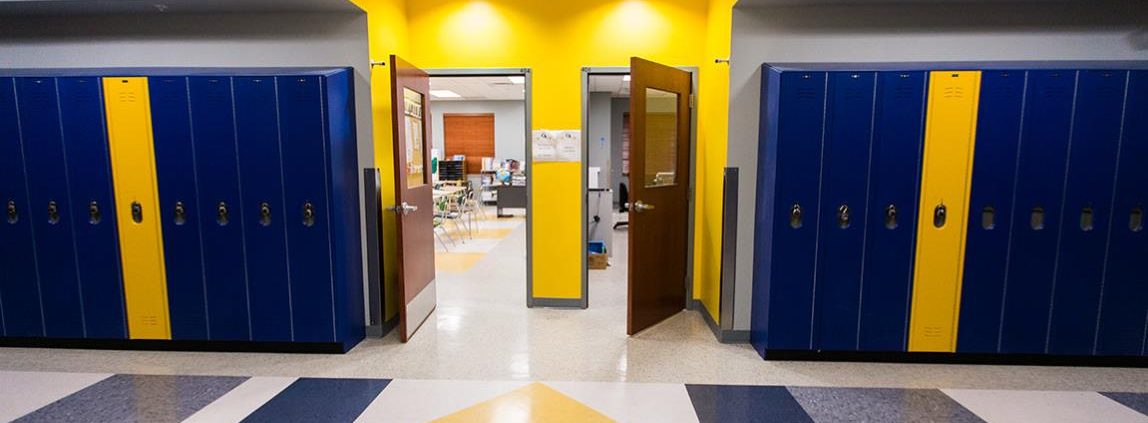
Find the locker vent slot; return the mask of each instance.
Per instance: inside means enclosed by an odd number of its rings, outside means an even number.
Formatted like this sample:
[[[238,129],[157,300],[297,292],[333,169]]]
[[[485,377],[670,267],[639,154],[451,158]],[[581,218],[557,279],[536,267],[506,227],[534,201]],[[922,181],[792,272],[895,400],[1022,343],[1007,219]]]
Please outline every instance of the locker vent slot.
[[[984,230],[995,230],[995,208],[991,206],[987,206],[982,209],[981,223]]]
[[[912,87],[897,87],[894,92],[894,98],[901,99],[919,99],[921,94],[917,94]]]
[[[1043,97],[1051,99],[1062,98],[1067,96],[1068,90],[1064,87],[1052,86],[1054,87],[1046,87],[1042,93]]]
[[[1132,232],[1142,232],[1144,228],[1143,223],[1143,206],[1136,206],[1132,211],[1130,215],[1129,223],[1129,227]]]
[[[1045,227],[1045,212],[1043,208],[1039,206],[1032,209],[1030,223],[1031,228],[1035,231],[1042,231]]]
[[[812,88],[803,88],[798,90],[797,95],[799,99],[808,99],[810,100],[819,98],[818,91]]]
[[[895,204],[888,204],[885,209],[885,227],[890,230],[894,230],[899,226],[898,221],[898,213]]]
[[[1080,226],[1082,231],[1086,232],[1090,232],[1094,230],[1094,214],[1093,210],[1091,206],[1087,206],[1082,209],[1080,219]]]
[[[943,98],[962,99],[965,97],[965,93],[963,87],[955,86],[946,87],[943,91]]]
[[[15,201],[11,200],[7,202],[6,210],[7,222],[10,224],[16,224],[19,219],[17,207]]]
[[[803,225],[803,209],[799,204],[795,203],[792,207],[790,212],[789,223],[792,229],[800,229]]]

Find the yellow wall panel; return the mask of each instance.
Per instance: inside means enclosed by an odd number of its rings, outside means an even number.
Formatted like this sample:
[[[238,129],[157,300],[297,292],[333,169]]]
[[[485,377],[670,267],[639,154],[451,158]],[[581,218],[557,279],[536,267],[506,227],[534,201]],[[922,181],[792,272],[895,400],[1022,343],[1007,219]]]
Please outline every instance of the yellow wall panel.
[[[930,79],[921,191],[909,342],[909,351],[955,352],[967,221],[980,85],[980,71],[937,71],[931,73]]]
[[[161,230],[158,209],[158,200],[151,116],[147,78],[108,77],[103,79],[110,151],[119,231],[125,300],[128,319],[129,335],[131,339],[170,339],[171,335]]]

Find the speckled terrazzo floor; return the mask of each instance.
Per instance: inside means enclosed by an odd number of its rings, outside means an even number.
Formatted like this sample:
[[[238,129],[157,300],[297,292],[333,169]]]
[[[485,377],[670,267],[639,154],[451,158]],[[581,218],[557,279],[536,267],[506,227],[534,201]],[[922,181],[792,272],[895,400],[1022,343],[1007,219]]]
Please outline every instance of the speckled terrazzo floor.
[[[616,233],[614,265],[608,270],[591,272],[589,310],[526,309],[525,305],[525,227],[519,227],[465,273],[441,273],[438,309],[411,342],[402,345],[394,334],[381,339],[368,339],[346,355],[319,355],[65,350],[0,348],[0,370],[192,375],[327,377],[523,381],[527,380],[777,385],[797,386],[998,389],[1127,392],[1148,392],[1148,369],[853,363],[765,362],[747,345],[720,345],[699,314],[688,310],[635,337],[625,336],[625,232]]]

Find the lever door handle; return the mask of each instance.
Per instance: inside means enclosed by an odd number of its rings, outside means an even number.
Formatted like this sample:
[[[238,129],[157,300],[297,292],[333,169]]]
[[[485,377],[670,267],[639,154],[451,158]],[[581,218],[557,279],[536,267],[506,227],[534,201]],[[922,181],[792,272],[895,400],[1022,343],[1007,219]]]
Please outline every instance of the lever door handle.
[[[102,213],[100,209],[99,205],[97,201],[91,201],[89,204],[89,223],[92,225],[97,225],[101,222],[102,218]]]
[[[7,221],[9,224],[13,224],[17,223],[19,219],[18,210],[16,204],[14,200],[9,200],[6,207]]]
[[[59,223],[60,219],[59,209],[57,203],[54,201],[49,201],[48,208],[48,222],[53,225]]]
[[[789,221],[791,228],[798,229],[803,226],[803,209],[801,205],[795,202],[791,208],[790,213],[790,217]]]
[[[261,203],[259,216],[260,216],[259,222],[261,226],[270,226],[271,222],[271,212],[270,205],[265,202]]]
[[[644,212],[654,210],[655,206],[651,204],[646,203],[642,201],[636,201],[633,205],[634,210],[637,212]]]
[[[303,207],[302,215],[303,219],[303,225],[307,227],[312,227],[315,223],[315,212],[313,204],[310,202],[306,202]]]
[[[418,206],[412,205],[406,202],[404,202],[392,208],[395,213],[403,215],[408,215],[418,210]]]
[[[131,205],[131,215],[133,222],[138,223],[136,224],[142,223],[143,219],[142,209],[142,205],[138,202],[133,202]]]

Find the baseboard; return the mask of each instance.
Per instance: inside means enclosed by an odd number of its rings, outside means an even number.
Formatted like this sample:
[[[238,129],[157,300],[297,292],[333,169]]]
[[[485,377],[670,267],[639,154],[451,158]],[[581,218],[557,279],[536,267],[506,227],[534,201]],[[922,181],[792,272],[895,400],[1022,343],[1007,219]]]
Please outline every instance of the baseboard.
[[[765,350],[764,358],[770,361],[826,361],[849,362],[910,363],[1016,365],[1051,366],[1116,367],[1148,367],[1148,357],[1128,356],[1076,356],[1029,354],[988,354],[905,352],[814,351],[806,350]]]
[[[563,308],[584,308],[582,299],[578,298],[570,299],[540,298],[533,298],[528,307],[540,307]]]
[[[722,330],[718,322],[713,319],[711,314],[706,307],[704,303],[697,299],[691,301],[692,306],[691,309],[696,310],[703,315],[705,321],[719,342],[727,344],[742,343],[747,343],[750,339],[749,331],[727,330]]]
[[[277,342],[158,340],[89,339],[12,338],[0,338],[0,347],[19,348],[50,348],[73,349],[113,350],[166,351],[211,352],[293,353],[310,354],[344,354],[359,342],[353,342],[346,346],[339,342]]]

